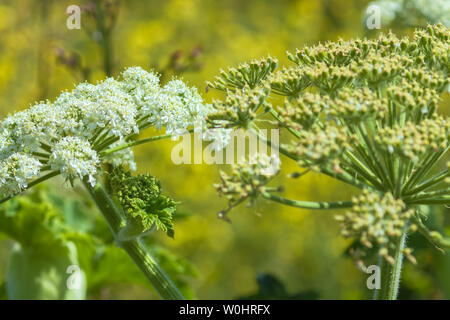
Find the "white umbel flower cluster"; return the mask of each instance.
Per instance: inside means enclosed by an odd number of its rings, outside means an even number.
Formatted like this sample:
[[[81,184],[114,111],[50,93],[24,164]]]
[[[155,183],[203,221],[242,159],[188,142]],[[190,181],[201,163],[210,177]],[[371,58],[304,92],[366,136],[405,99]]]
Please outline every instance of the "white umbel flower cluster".
[[[135,161],[134,154],[131,148],[126,148],[105,156],[103,158],[103,162],[110,164],[114,166],[122,166],[132,171],[137,171],[137,165]],[[112,148],[118,147],[128,142],[121,140],[111,145],[111,149]]]
[[[99,164],[99,159],[97,153],[92,149],[90,143],[82,138],[69,136],[65,137],[54,146],[49,161],[52,170],[60,171],[63,176],[67,179],[72,179],[76,177],[86,177],[91,185],[95,185],[95,176],[97,172],[97,167]]]
[[[68,121],[73,121],[73,116],[78,116],[80,120],[75,123],[75,127],[69,127],[74,132],[69,132],[71,133],[89,138],[97,130],[107,128],[112,135],[120,137],[139,132],[136,120],[138,111],[130,95],[124,90],[121,82],[117,81],[111,77],[96,85],[85,83],[80,84],[71,92],[64,93],[56,100],[55,105],[60,108],[65,110],[69,117]]]
[[[53,170],[60,173],[67,179],[72,180],[76,178],[86,179],[93,185],[99,166],[103,163],[124,164],[135,169],[132,151],[122,150],[117,153],[101,154],[105,150],[129,142],[130,137],[134,136],[144,129],[152,126],[158,129],[165,129],[167,134],[178,135],[184,134],[188,128],[199,124],[204,127],[204,120],[212,108],[204,103],[196,88],[190,87],[177,78],[160,87],[159,76],[153,72],[148,72],[139,67],[131,67],[123,72],[121,79],[108,78],[96,84],[82,83],[76,86],[74,90],[64,92],[53,102],[47,101],[38,103],[25,110],[6,117],[0,124],[0,198],[9,197],[26,188],[28,179],[39,177],[43,171]],[[216,134],[221,141],[227,141],[223,135]]]
[[[8,195],[17,193],[27,187],[27,182],[38,175],[41,165],[39,161],[23,153],[13,153],[7,158],[1,161],[0,162],[0,193]]]

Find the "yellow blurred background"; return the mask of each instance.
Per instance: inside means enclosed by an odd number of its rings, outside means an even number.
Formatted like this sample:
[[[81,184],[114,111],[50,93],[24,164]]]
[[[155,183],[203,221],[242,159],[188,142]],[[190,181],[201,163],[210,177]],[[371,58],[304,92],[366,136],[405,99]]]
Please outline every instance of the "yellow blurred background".
[[[213,79],[219,70],[251,59],[269,55],[278,58],[281,64],[287,64],[286,51],[322,41],[353,38],[366,35],[361,18],[369,0],[193,0],[109,1],[109,11],[118,16],[111,31],[110,70],[105,72],[104,53],[95,21],[84,11],[81,17],[81,29],[69,30],[66,26],[68,5],[89,5],[89,1],[73,0],[0,0],[0,118],[13,111],[25,108],[35,101],[54,97],[83,80],[95,81],[105,78],[107,72],[116,77],[125,67],[136,65],[161,72],[165,81],[172,76],[180,76],[190,84],[196,86],[208,102],[220,94],[213,91],[205,92],[205,81]],[[341,239],[333,212],[321,211],[311,212],[269,204],[261,199],[255,208],[238,207],[230,212],[231,224],[218,219],[216,213],[227,206],[225,200],[218,198],[212,185],[219,180],[219,167],[206,165],[174,165],[171,160],[171,150],[175,142],[162,141],[135,148],[138,172],[148,172],[160,179],[166,193],[181,203],[179,210],[188,216],[175,223],[175,240],[160,236],[158,241],[192,263],[197,268],[198,277],[187,279],[199,299],[232,299],[249,296],[258,291],[257,275],[270,274],[278,278],[290,293],[314,291],[319,299],[353,299],[370,298],[370,293],[365,286],[366,275],[359,271],[344,253],[350,242]],[[450,278],[443,273],[450,265],[449,260],[424,243],[426,251],[418,252],[419,266],[407,265],[400,298],[450,298]],[[353,190],[322,176],[311,173],[298,180],[286,179],[285,175],[295,170],[296,165],[283,158],[285,173],[274,183],[286,186],[286,196],[302,200],[349,200]],[[108,298],[155,298],[150,290],[131,285],[118,285],[110,288]],[[0,280],[4,275],[10,242],[2,241],[0,245]],[[60,188],[62,181],[58,180],[52,183]]]

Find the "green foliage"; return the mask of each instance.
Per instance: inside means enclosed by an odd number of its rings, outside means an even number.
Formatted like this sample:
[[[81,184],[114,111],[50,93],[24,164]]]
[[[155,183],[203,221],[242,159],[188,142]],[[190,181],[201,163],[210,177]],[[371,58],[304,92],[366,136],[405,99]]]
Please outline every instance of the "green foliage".
[[[9,237],[20,243],[22,247],[28,249],[34,246],[39,248],[44,252],[52,246],[55,242],[62,241],[54,231],[61,230],[62,226],[61,220],[56,210],[47,202],[39,202],[43,200],[39,195],[34,194],[34,198],[25,198],[13,199],[0,207],[0,232],[5,234]]]
[[[132,176],[130,172],[125,170],[120,166],[113,168],[109,180],[109,185],[113,195],[116,196],[119,202],[123,208],[128,218],[138,222],[144,232],[149,230],[155,225],[156,229],[164,231],[170,237],[174,237],[173,213],[175,212],[177,203],[162,193],[160,182],[155,178],[148,174],[140,174],[136,176]]]
[[[84,273],[80,275],[80,288],[76,290],[67,288],[66,282],[68,277],[67,268],[79,264],[76,247],[73,243],[64,238],[65,226],[58,212],[41,192],[37,191],[28,198],[13,199],[0,208],[0,232],[15,240],[16,244],[10,255],[8,266],[6,287],[8,298],[13,299],[84,299],[86,293]]]
[[[31,248],[26,249],[17,244],[13,249],[9,257],[6,284],[7,295],[9,299],[19,300],[26,299],[65,299],[74,300],[84,299],[86,294],[86,280],[84,272],[80,271],[77,275],[70,275],[69,271],[71,266],[78,266],[77,251],[75,245],[71,242],[62,242],[59,247],[55,243],[51,248],[47,248],[49,254],[45,254],[41,251],[36,252]],[[77,287],[73,288],[69,287],[70,276],[76,276]]]
[[[9,299],[81,299],[98,296],[103,289],[116,284],[132,284],[152,289],[151,285],[135,264],[127,257],[126,253],[114,243],[110,231],[101,216],[96,213],[94,208],[77,197],[69,197],[55,192],[51,193],[41,187],[34,189],[29,195],[11,200],[0,207],[0,232],[17,242],[9,258],[7,278],[5,285]],[[196,297],[185,279],[197,275],[193,265],[166,249],[156,245],[154,241],[147,237],[148,244],[156,259],[173,279],[187,298]],[[71,274],[67,272],[67,268],[72,265],[80,266],[81,274],[81,290],[69,290],[66,284]]]

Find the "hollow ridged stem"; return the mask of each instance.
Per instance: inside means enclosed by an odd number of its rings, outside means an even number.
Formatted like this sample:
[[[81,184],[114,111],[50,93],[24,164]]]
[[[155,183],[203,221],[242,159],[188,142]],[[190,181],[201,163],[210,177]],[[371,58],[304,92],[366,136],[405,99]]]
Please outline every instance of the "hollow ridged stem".
[[[154,288],[163,299],[176,300],[180,300],[185,299],[164,271],[152,257],[140,239],[132,239],[134,240],[122,241],[118,243],[127,253],[152,284]],[[85,187],[91,196],[107,222],[116,240],[119,232],[125,225],[125,221],[123,217],[122,212],[117,206],[101,184],[98,181],[95,186],[91,186],[87,181],[82,181]]]
[[[378,266],[380,270],[380,289],[375,289],[374,292],[373,296],[373,300],[381,300],[385,299],[385,292],[389,285],[389,277],[391,269],[391,265],[387,262],[388,261],[381,256],[380,255],[378,263]]]
[[[397,243],[394,256],[394,262],[391,266],[389,263],[385,263],[385,270],[382,271],[382,277],[385,277],[382,280],[383,286],[381,290],[380,298],[386,300],[396,300],[398,295],[401,274],[403,261],[403,251],[405,247],[406,239],[406,233],[407,227],[405,227],[404,231]]]
[[[315,202],[301,201],[289,199],[272,194],[263,191],[262,196],[266,199],[286,205],[298,208],[307,209],[325,210],[328,209],[336,209],[349,208],[354,204],[350,201],[326,202]]]

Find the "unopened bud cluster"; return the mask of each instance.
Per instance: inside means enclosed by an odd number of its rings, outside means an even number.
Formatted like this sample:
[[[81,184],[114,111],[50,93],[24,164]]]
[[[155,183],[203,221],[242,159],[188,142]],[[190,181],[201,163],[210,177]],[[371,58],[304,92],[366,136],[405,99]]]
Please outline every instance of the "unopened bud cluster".
[[[440,117],[436,117],[432,119],[425,119],[418,125],[409,121],[403,126],[401,127],[397,125],[392,128],[388,127],[380,129],[379,134],[376,138],[376,140],[381,147],[386,149],[390,154],[395,152],[400,155],[408,158],[415,162],[417,162],[422,155],[428,151],[435,152],[444,150],[449,145],[450,133],[450,122],[448,118]]]
[[[256,200],[263,190],[265,185],[271,181],[278,173],[280,169],[280,161],[278,156],[269,157],[265,155],[256,155],[258,156],[251,157],[248,162],[241,162],[232,166],[232,171],[230,175],[222,171],[220,173],[221,183],[214,185],[219,195],[227,199],[231,208],[243,201],[248,199],[250,200],[249,205],[253,205]]]
[[[208,82],[208,87],[214,88],[220,90],[226,91],[230,88],[235,89],[241,89],[247,86],[251,88],[254,88],[259,85],[261,81],[265,80],[278,66],[278,61],[270,56],[259,60],[254,60],[248,63],[242,64],[235,68],[230,68],[226,71],[222,70],[214,83]]]
[[[224,101],[216,101],[209,119],[216,117],[228,128],[232,126],[255,129],[259,123],[274,124],[283,130],[281,137],[286,139],[279,145],[280,153],[295,161],[302,167],[320,172],[360,189],[368,189],[355,202],[354,210],[345,216],[345,236],[357,236],[367,247],[379,245],[381,255],[392,262],[392,252],[409,221],[420,218],[412,216],[411,208],[421,205],[450,205],[448,169],[442,171],[442,161],[447,161],[450,136],[450,117],[439,113],[448,101],[448,97],[441,97],[449,91],[450,47],[450,32],[447,26],[437,24],[416,30],[412,37],[399,38],[391,33],[372,39],[340,40],[303,48],[287,55],[294,64],[276,71],[272,62],[264,59],[259,62],[262,67],[253,69],[252,80],[244,78],[246,64],[221,75],[224,80],[215,85],[228,93]],[[231,190],[227,195],[235,203],[255,190],[240,180],[244,177],[234,173],[233,179],[226,181],[236,187],[235,199]],[[227,194],[226,189],[219,188],[220,194]],[[413,260],[407,248],[404,254]],[[254,106],[265,104],[261,109]]]
[[[352,237],[357,239],[365,246],[369,248],[375,247],[379,248],[379,254],[389,262],[393,263],[392,253],[395,249],[395,245],[402,236],[406,228],[415,228],[407,223],[413,215],[414,211],[406,208],[405,203],[400,199],[395,199],[391,193],[382,195],[368,190],[363,190],[362,194],[353,198],[353,205],[352,210],[345,213],[346,214],[336,216],[336,219],[341,222],[342,228],[341,234],[345,237]],[[410,249],[406,248],[404,250],[408,257],[412,259],[411,253]]]
[[[286,100],[284,106],[279,109],[279,114],[282,119],[282,127],[289,127],[299,131],[304,130],[308,130],[315,124],[320,121],[322,116],[326,115],[329,110],[328,98],[317,94],[306,92],[303,95],[296,99]]]
[[[256,119],[258,112],[266,108],[268,104],[266,100],[270,93],[270,87],[265,86],[252,89],[246,85],[241,89],[227,92],[227,96],[225,101],[213,101],[213,107],[215,111],[208,115],[206,119],[211,128],[248,128],[248,126],[252,121]]]
[[[345,150],[349,148],[351,140],[344,128],[329,125],[328,127],[322,128],[318,126],[314,126],[311,130],[301,132],[301,136],[296,145],[288,145],[287,149],[297,156],[299,165],[303,167],[310,167],[316,171],[320,171],[321,166],[332,162],[335,170],[339,171],[339,158]]]

